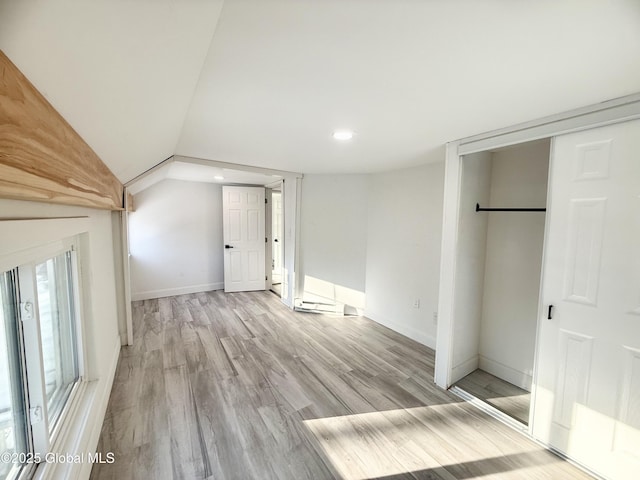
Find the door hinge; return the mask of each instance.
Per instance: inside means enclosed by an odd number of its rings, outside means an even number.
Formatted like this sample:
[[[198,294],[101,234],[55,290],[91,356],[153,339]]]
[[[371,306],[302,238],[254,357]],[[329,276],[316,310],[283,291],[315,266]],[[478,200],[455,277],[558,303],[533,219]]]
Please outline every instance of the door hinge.
[[[266,236],[265,239],[265,243],[268,243],[268,240]]]
[[[265,204],[269,203],[268,202],[266,197],[265,200]]]

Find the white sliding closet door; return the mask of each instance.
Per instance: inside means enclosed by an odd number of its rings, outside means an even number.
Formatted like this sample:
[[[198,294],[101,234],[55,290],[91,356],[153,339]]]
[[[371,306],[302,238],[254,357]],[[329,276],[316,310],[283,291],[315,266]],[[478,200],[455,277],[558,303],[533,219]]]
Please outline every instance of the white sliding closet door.
[[[547,233],[545,248],[541,315],[538,340],[533,432],[535,436],[599,473],[611,479],[637,479],[640,471],[640,121],[633,121],[556,137],[552,150]],[[547,319],[551,305],[551,319]]]

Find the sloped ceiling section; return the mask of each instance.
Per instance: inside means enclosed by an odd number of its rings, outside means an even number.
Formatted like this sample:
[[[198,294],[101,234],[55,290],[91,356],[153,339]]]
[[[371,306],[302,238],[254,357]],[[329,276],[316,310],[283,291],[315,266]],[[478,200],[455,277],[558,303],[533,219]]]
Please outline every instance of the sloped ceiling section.
[[[0,47],[35,86],[84,139],[123,183],[173,154],[208,49],[215,30],[223,0],[139,0],[135,1],[105,0],[78,1],[66,0],[0,0]]]
[[[445,142],[640,91],[640,2],[636,0],[541,0],[537,1],[469,0],[225,0],[105,0],[0,0],[0,47],[107,164],[123,183],[174,154],[204,159],[306,173],[355,173],[384,171],[443,159]],[[354,129],[355,138],[339,144],[330,137],[334,129]]]
[[[172,179],[193,182],[199,182],[231,185],[235,184],[265,186],[275,183],[283,179],[283,175],[264,173],[260,173],[239,169],[228,168],[220,165],[208,165],[206,161],[175,156],[153,171],[127,186],[130,194],[135,195],[165,179]]]
[[[549,0],[535,1],[473,0],[439,1],[397,0],[270,0],[227,1],[178,144],[177,154],[308,173],[368,172],[392,169],[444,158],[444,142],[640,91],[640,2],[636,0]],[[333,129],[350,128],[357,133],[349,144],[338,144],[330,138]]]

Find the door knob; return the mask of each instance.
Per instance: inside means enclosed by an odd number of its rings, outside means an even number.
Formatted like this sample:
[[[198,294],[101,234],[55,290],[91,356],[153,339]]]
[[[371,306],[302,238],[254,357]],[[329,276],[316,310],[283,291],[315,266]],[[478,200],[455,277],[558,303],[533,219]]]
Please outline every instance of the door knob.
[[[225,249],[227,249],[234,248],[234,247],[229,245],[225,245]]]

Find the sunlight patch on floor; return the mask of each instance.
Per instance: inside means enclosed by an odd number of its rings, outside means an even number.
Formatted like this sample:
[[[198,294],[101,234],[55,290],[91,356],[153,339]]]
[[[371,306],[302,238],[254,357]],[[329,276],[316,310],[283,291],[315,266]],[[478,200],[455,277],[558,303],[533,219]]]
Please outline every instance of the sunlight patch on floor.
[[[532,444],[523,445],[508,439],[478,443],[478,431],[481,426],[475,424],[478,420],[465,414],[458,404],[437,405],[307,420],[303,422],[313,435],[327,458],[342,477],[351,480],[380,478],[410,472],[432,473],[435,478],[449,479],[462,478],[502,478],[507,478],[515,469],[522,478],[536,478],[535,471],[538,465],[554,461],[554,457],[539,455],[543,449]],[[459,471],[467,472],[461,478]]]

